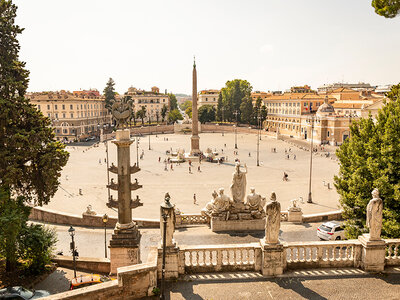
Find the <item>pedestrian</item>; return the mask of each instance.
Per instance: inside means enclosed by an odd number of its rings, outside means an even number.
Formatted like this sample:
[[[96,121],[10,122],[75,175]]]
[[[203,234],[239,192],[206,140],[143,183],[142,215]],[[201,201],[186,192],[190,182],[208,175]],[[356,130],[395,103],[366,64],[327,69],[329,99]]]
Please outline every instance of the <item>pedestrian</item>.
[[[249,152],[248,156],[251,157],[251,153]]]
[[[225,142],[224,147],[226,147],[226,143]]]
[[[288,153],[287,158],[288,159],[290,159],[290,155]]]
[[[168,171],[167,164],[168,163],[165,163],[165,167],[164,170],[167,171]]]
[[[291,148],[289,148],[289,152],[291,152]]]
[[[104,158],[104,163],[106,163],[106,158]]]
[[[198,168],[198,172],[201,172],[201,169],[199,164]]]
[[[161,159],[161,158],[160,156],[158,159],[159,163]]]
[[[296,160],[296,155],[294,153],[294,160]]]
[[[170,166],[171,170],[172,172],[173,170],[173,166],[172,162]]]
[[[287,149],[285,147],[285,155],[287,153]]]
[[[228,156],[226,156],[225,160],[228,161]]]
[[[193,195],[194,204],[197,204],[196,194]]]
[[[99,159],[99,164],[101,164],[101,159]]]
[[[192,173],[191,170],[191,166],[189,166],[189,173],[191,174]]]

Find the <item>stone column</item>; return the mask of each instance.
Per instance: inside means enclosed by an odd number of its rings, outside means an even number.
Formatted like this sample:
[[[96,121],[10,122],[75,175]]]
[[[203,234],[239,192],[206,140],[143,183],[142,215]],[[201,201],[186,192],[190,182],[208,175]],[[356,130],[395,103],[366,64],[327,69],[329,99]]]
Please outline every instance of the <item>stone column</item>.
[[[198,117],[197,96],[197,78],[196,65],[194,61],[193,70],[192,97],[192,127],[191,148],[191,153],[192,155],[200,153],[199,146],[199,138],[200,140],[198,133]]]
[[[369,229],[369,234],[364,234],[358,238],[362,245],[361,262],[361,266],[365,271],[374,272],[380,272],[384,270],[385,264],[385,256],[386,246],[385,241],[381,239],[380,235],[382,226],[382,216],[383,204],[382,200],[379,196],[379,192],[378,189],[374,189],[372,193],[373,198],[370,201],[367,207],[367,226]]]
[[[111,203],[111,208],[116,204],[118,211],[118,221],[114,230],[110,244],[110,252],[111,274],[117,274],[117,268],[140,263],[140,243],[141,235],[136,224],[132,219],[132,208],[142,205],[139,200],[131,201],[131,191],[143,187],[136,182],[131,185],[131,173],[135,173],[140,170],[137,166],[130,167],[130,146],[133,142],[130,138],[130,131],[127,129],[122,130],[120,129],[116,131],[116,138],[113,142],[117,147],[117,153],[118,167],[113,166],[108,169],[118,175],[118,183],[112,181],[109,187],[114,190],[118,190],[118,199],[117,203]]]
[[[276,201],[276,196],[274,192],[270,196],[271,201],[267,203],[266,208],[266,212],[265,235],[264,239],[261,239],[260,241],[262,253],[262,260],[261,271],[264,276],[272,276],[279,275],[283,274],[285,262],[284,251],[283,246],[279,240],[280,222],[280,203]]]
[[[166,228],[166,234],[165,265],[165,278],[167,279],[178,278],[179,274],[179,248],[173,238],[173,236],[175,229],[175,211],[174,206],[170,202],[170,197],[168,193],[166,193],[164,202],[160,205],[160,221],[161,237],[161,241],[158,247],[158,251],[157,264],[159,275],[162,271],[163,246],[164,222]],[[166,218],[166,224],[164,221],[164,218]]]

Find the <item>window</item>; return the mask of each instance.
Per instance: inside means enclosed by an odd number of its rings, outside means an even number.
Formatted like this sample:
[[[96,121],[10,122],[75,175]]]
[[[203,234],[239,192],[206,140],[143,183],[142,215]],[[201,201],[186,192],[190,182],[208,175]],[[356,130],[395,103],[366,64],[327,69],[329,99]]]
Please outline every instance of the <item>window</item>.
[[[329,137],[330,136],[330,132],[328,130],[327,132],[327,136]]]
[[[62,108],[64,111],[65,109],[65,105],[63,103]]]
[[[83,107],[81,103],[81,105],[81,110]]]
[[[51,116],[51,114],[49,113],[47,115],[49,119]]]
[[[71,111],[73,109],[73,105],[71,103],[70,108]]]
[[[40,105],[38,105],[38,109],[40,110]]]
[[[63,114],[63,118],[66,118],[66,114],[64,112]]]
[[[57,105],[55,105],[55,109],[57,110]]]
[[[304,107],[307,107],[307,102],[304,102]]]
[[[58,113],[55,113],[55,118],[58,119]]]
[[[68,133],[68,130],[67,129],[63,129],[63,133],[66,134]]]
[[[77,103],[77,110],[79,110],[79,105]]]
[[[70,113],[70,118],[73,118],[73,113]]]
[[[50,110],[50,105],[47,105],[47,110]]]

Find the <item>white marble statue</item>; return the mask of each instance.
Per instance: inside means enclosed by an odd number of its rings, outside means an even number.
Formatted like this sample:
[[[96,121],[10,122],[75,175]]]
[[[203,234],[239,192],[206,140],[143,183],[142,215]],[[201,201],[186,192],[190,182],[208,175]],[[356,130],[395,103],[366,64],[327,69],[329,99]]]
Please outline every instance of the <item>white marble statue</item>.
[[[382,227],[382,220],[383,202],[381,198],[379,197],[379,193],[378,189],[375,188],[372,192],[372,197],[373,197],[369,202],[367,206],[367,218],[366,222],[369,229],[370,240],[380,240],[381,231]]]
[[[219,195],[215,198],[214,203],[214,211],[218,213],[220,212],[227,211],[229,208],[231,204],[231,199],[227,196],[224,194],[224,190],[225,189],[221,188],[219,190]]]
[[[232,183],[230,187],[232,196],[233,202],[237,203],[239,202],[244,203],[245,194],[246,190],[246,184],[247,184],[246,180],[247,168],[246,164],[244,164],[245,169],[245,173],[240,170],[240,163],[236,161],[235,171],[233,175]]]
[[[247,196],[245,203],[249,208],[251,210],[255,210],[262,211],[265,205],[266,199],[264,198],[260,195],[255,193],[255,188],[253,187],[251,188],[250,189],[251,193]]]
[[[270,244],[275,244],[279,243],[279,235],[281,215],[281,206],[279,202],[277,202],[275,192],[272,192],[270,199],[271,201],[267,203],[266,208],[266,213],[265,236],[265,243]]]
[[[87,206],[87,210],[83,213],[86,215],[96,215],[96,212],[93,210],[91,205],[90,204]]]

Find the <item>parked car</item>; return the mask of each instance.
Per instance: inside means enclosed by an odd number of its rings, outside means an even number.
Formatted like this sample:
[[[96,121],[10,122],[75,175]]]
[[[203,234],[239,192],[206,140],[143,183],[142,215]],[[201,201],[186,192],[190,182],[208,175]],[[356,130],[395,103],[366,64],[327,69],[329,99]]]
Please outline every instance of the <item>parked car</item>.
[[[326,222],[319,226],[317,230],[317,236],[322,240],[341,240],[345,239],[344,230],[343,226],[340,223],[336,222]]]
[[[97,274],[92,274],[88,275],[82,275],[72,279],[71,281],[70,288],[72,290],[79,288],[85,287],[100,283],[107,282],[113,280],[109,278],[109,277]]]
[[[14,286],[16,287],[12,287],[0,289],[0,299],[25,299],[23,300],[30,299],[37,299],[51,295],[50,294],[50,293],[44,290],[34,290],[32,291],[24,288],[20,286]]]

